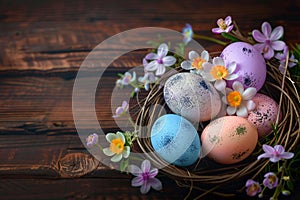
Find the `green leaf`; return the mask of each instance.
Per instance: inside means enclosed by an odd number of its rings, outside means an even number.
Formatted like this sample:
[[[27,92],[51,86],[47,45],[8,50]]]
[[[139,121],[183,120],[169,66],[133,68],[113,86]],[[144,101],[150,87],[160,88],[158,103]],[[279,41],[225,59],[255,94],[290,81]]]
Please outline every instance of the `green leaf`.
[[[129,161],[127,160],[121,160],[120,165],[120,171],[123,172],[128,172]]]
[[[225,32],[221,33],[221,35],[225,38],[230,40],[234,42],[240,41],[240,40],[232,35]]]

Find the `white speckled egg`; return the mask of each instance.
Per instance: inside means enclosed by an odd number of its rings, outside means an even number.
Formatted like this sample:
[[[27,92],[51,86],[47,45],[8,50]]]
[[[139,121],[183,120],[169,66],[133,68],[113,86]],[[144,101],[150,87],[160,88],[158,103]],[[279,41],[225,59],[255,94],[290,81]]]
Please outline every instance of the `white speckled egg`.
[[[217,115],[220,110],[221,106],[221,102],[219,94],[213,86],[212,84],[206,81],[198,75],[191,73],[179,73],[170,77],[166,82],[164,88],[164,97],[165,101],[170,109],[175,113],[180,115],[193,122],[207,121],[213,118]]]
[[[278,111],[278,105],[276,101],[275,101],[271,98],[263,94],[257,94],[251,99],[255,102],[256,106],[255,110],[251,111],[248,116],[248,120],[256,127],[258,131],[259,137],[262,137],[268,135],[272,130],[272,126],[270,125],[276,122]]]
[[[207,156],[217,162],[223,164],[231,164],[239,162],[245,159],[252,153],[256,146],[258,139],[258,134],[256,128],[246,119],[241,117],[235,116],[226,116],[217,119],[208,124],[203,131],[201,136],[202,150],[203,154]]]
[[[172,114],[167,114],[162,116],[156,120],[152,127],[151,132],[150,140],[153,147],[156,152],[160,157],[168,162],[178,166],[188,166],[192,164],[199,158],[200,152],[200,141],[198,133],[194,127],[189,121],[178,115]]]
[[[245,88],[252,87],[256,87],[257,91],[261,89],[264,84],[266,77],[266,64],[264,59],[260,52],[256,50],[253,46],[247,43],[243,42],[234,42],[226,47],[222,52],[220,56],[224,59],[225,63],[230,63],[234,61],[237,63],[237,67],[234,73],[238,74],[239,77],[233,81],[236,81],[242,82]],[[233,80],[227,82],[228,87],[232,86]]]

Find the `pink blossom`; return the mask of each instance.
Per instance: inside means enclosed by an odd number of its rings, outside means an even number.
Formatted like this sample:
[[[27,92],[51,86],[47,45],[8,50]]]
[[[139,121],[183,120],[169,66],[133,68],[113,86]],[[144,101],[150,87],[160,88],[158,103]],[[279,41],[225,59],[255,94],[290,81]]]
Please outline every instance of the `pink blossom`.
[[[274,148],[271,146],[264,144],[262,147],[265,153],[262,154],[258,156],[258,160],[262,158],[269,158],[270,161],[275,163],[282,159],[289,159],[293,158],[294,154],[294,153],[289,152],[285,152],[285,150],[283,146],[281,145],[275,145]]]
[[[227,32],[226,33],[230,32],[233,28],[235,26],[231,25],[232,21],[231,16],[227,16],[224,21],[222,18],[221,18],[217,20],[217,24],[218,26],[217,28],[213,28],[212,31],[214,33],[219,34],[223,32]]]
[[[246,191],[248,196],[254,196],[259,193],[260,193],[262,189],[261,188],[260,184],[257,182],[251,179],[249,179],[246,183],[245,187],[246,186],[247,187]]]

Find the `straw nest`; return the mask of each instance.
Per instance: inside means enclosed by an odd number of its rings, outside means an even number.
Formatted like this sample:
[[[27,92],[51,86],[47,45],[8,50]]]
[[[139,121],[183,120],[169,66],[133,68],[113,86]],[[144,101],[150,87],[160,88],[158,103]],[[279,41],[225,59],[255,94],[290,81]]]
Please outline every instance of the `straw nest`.
[[[187,168],[179,167],[172,165],[168,165],[168,163],[155,154],[151,154],[148,158],[155,166],[167,166],[161,169],[162,172],[177,182],[178,186],[182,187],[186,187],[190,189],[190,193],[198,190],[199,198],[210,193],[223,196],[233,196],[239,194],[239,192],[244,192],[244,186],[247,179],[251,178],[255,178],[270,164],[268,159],[257,160],[257,156],[262,153],[261,144],[268,144],[272,146],[278,144],[283,145],[287,151],[295,151],[300,137],[300,106],[299,97],[296,86],[291,79],[287,71],[282,74],[278,69],[279,64],[275,60],[267,61],[267,78],[263,88],[259,92],[268,95],[277,101],[282,115],[282,120],[279,122],[279,112],[277,117],[278,127],[276,133],[272,132],[269,136],[260,140],[256,148],[249,158],[239,163],[231,165],[220,165],[215,163],[207,158],[202,158],[195,164]],[[140,105],[136,118],[136,123],[140,129],[140,133],[142,136],[137,141],[137,148],[134,150],[145,153],[154,151],[151,145],[150,138],[151,128],[156,119],[163,114],[164,110],[168,110],[163,97],[163,88],[156,84],[149,92],[145,98],[137,103]],[[197,132],[201,135],[201,130]],[[149,128],[142,129],[145,126]],[[169,78],[166,75],[165,79]]]

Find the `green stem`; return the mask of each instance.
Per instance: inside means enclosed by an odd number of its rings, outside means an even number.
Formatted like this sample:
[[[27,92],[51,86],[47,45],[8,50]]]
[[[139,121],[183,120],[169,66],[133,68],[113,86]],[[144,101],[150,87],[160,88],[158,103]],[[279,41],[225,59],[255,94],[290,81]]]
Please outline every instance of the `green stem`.
[[[103,151],[103,147],[98,143],[95,145],[98,146],[101,151]]]
[[[227,43],[217,39],[207,36],[195,34],[192,36],[196,39],[201,39],[213,42],[220,45],[226,46],[227,44]]]
[[[139,161],[145,161],[141,158],[132,156],[129,156],[129,159]]]
[[[136,126],[131,117],[128,117],[128,119],[131,125],[133,126],[134,130],[136,130]]]

